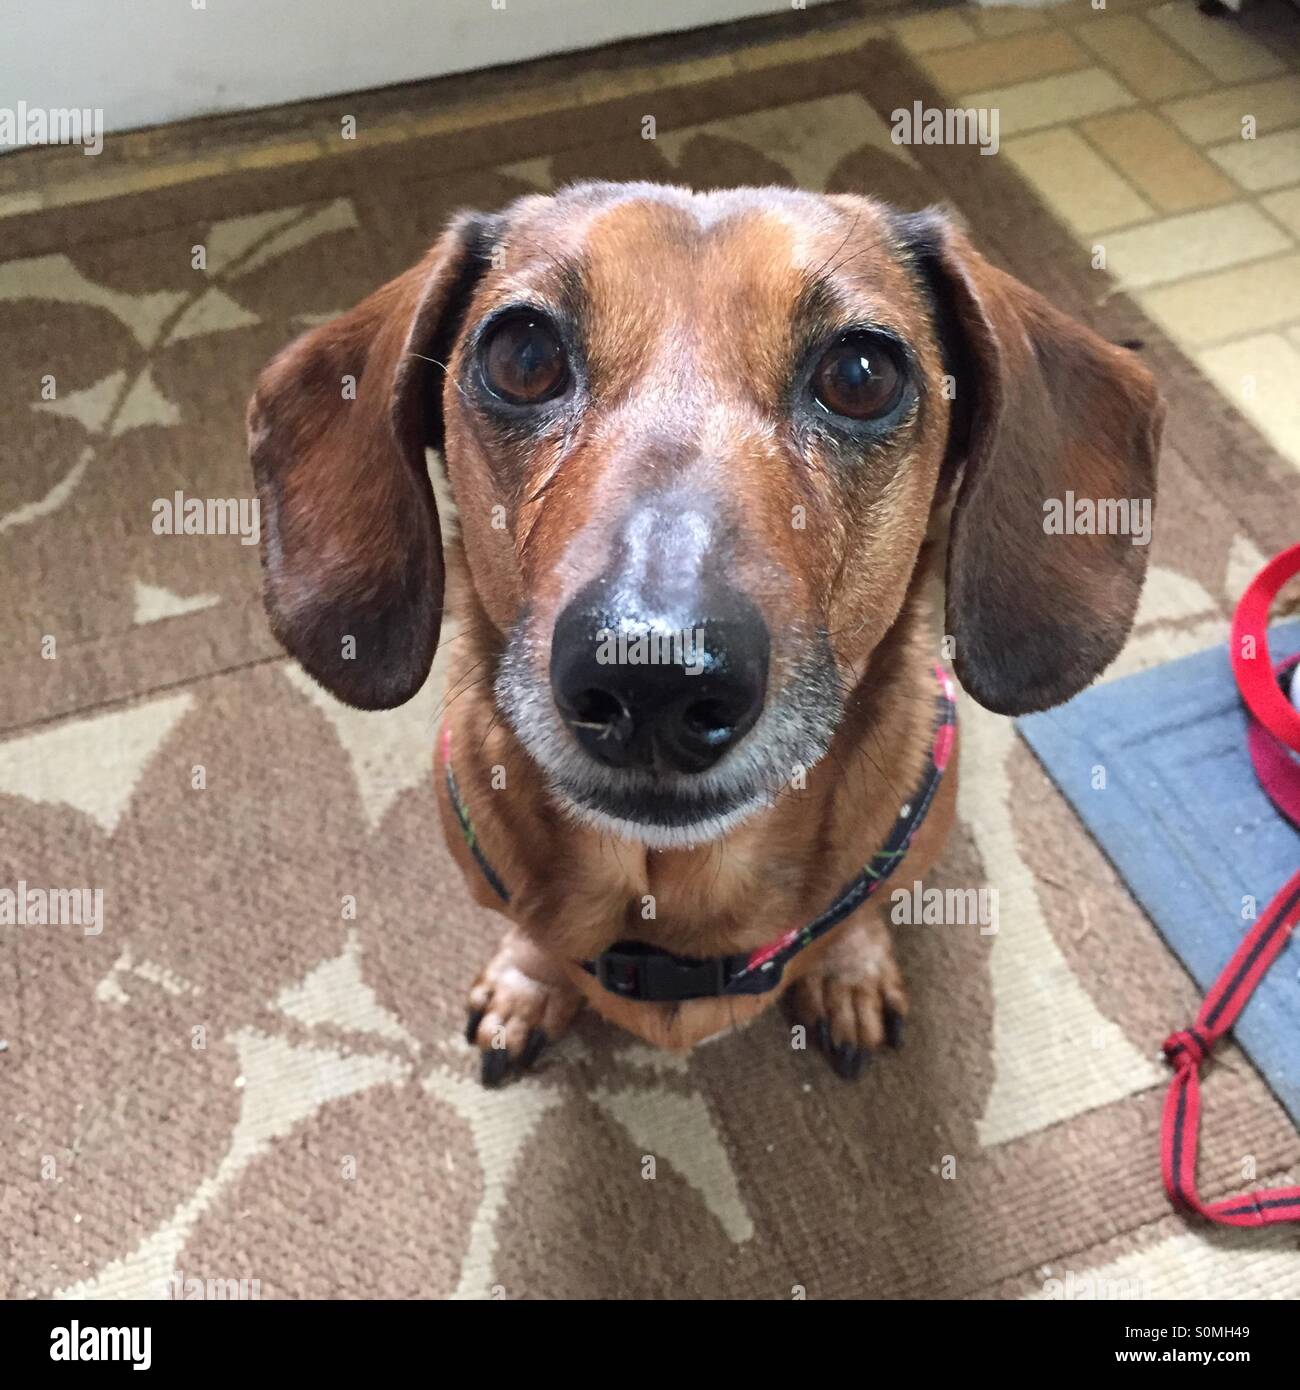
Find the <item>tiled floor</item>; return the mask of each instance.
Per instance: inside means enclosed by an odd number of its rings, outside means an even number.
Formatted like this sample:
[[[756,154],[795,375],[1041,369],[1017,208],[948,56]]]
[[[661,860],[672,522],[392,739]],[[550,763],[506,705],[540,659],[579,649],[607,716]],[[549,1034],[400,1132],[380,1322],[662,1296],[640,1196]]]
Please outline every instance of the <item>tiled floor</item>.
[[[1300,78],[1297,72],[1300,13],[1277,9],[1266,26],[1201,16],[1193,0],[1105,0],[1104,10],[1075,0],[1047,10],[1000,10],[963,6],[896,21],[892,28],[956,105],[999,108],[1002,150],[1089,251],[1103,250],[1111,273],[1279,449],[1300,468]]]
[[[747,47],[692,36],[670,41],[686,56],[673,64],[676,79],[699,80],[852,47],[874,33],[893,33],[955,105],[998,109],[1002,152],[1074,232],[1090,259],[1103,250],[1107,268],[1294,465],[1300,466],[1300,13],[1285,0],[1251,0],[1242,17],[1206,18],[1191,0],[1067,0],[1049,9],[991,8],[965,3],[904,17],[853,18],[853,9],[809,13],[808,31]],[[575,55],[537,65],[532,86],[494,84],[492,73],[474,74],[426,88],[417,86],[117,137],[89,172],[75,150],[48,150],[0,159],[0,217],[183,182],[240,167],[275,167],[320,157],[337,138],[340,101],[362,109],[357,149],[458,126],[467,105],[489,105],[494,119],[583,104],[662,83],[663,55],[637,67],[638,49],[621,47],[594,57]]]

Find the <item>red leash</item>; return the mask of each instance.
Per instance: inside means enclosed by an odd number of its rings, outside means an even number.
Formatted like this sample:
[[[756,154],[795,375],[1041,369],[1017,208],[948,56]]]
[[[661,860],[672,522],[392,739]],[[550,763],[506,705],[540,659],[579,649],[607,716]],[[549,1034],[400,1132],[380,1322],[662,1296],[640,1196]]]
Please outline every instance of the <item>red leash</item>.
[[[1164,1105],[1161,1148],[1164,1185],[1171,1202],[1221,1225],[1254,1227],[1300,1220],[1300,1187],[1269,1189],[1204,1203],[1197,1192],[1195,1179],[1200,1119],[1199,1069],[1217,1040],[1229,1031],[1300,919],[1300,874],[1298,870],[1276,895],[1257,924],[1242,941],[1204,1001],[1193,1026],[1168,1037],[1162,1050],[1176,1071]],[[1300,716],[1283,695],[1277,677],[1296,663],[1288,660],[1276,672],[1269,656],[1266,633],[1269,607],[1285,582],[1300,571],[1300,544],[1279,555],[1254,579],[1239,603],[1233,622],[1231,660],[1248,713],[1250,754],[1263,788],[1291,823],[1300,804],[1300,765],[1286,749],[1300,753]]]
[[[1300,1220],[1300,1186],[1260,1191],[1205,1204],[1196,1191],[1195,1177],[1200,1117],[1199,1070],[1214,1043],[1233,1025],[1262,976],[1285,945],[1292,929],[1300,919],[1300,870],[1289,881],[1239,947],[1203,1003],[1193,1028],[1173,1034],[1164,1044],[1164,1053],[1176,1070],[1164,1107],[1161,1145],[1164,1186],[1172,1202],[1222,1225],[1257,1226]]]

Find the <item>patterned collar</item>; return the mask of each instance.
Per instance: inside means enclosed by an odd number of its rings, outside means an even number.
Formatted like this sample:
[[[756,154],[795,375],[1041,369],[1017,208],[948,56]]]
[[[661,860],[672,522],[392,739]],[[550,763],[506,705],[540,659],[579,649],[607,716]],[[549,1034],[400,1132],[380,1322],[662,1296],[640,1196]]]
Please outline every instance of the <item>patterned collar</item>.
[[[708,958],[682,957],[642,942],[622,941],[580,965],[610,992],[637,1001],[681,1002],[693,999],[768,993],[779,985],[787,962],[837,925],[877,892],[906,854],[931,805],[950,757],[955,737],[956,714],[955,693],[951,678],[937,665],[933,668],[939,685],[935,725],[927,765],[912,797],[902,806],[883,845],[826,910],[805,925],[788,930],[777,939],[749,953]],[[448,792],[468,847],[488,883],[504,904],[511,896],[483,853],[450,764],[450,727],[443,728],[441,750]]]

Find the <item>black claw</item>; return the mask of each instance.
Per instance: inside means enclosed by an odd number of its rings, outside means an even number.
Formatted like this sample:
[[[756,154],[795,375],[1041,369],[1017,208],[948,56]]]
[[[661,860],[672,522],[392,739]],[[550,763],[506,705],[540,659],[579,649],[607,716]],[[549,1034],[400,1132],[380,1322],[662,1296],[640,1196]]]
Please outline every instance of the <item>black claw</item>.
[[[495,1087],[501,1083],[509,1070],[510,1056],[506,1049],[488,1048],[482,1052],[481,1083],[486,1087]]]
[[[857,1080],[870,1056],[869,1049],[859,1048],[846,1042],[837,1046],[830,1056],[831,1064],[837,1075],[846,1080],[853,1081]]]
[[[830,1032],[827,1020],[823,1017],[816,1020],[814,1027],[814,1037],[819,1047],[824,1051],[829,1053],[831,1049]]]
[[[485,1014],[485,1010],[470,1010],[466,1030],[466,1040],[471,1046],[475,1044],[479,1027]]]
[[[532,1066],[547,1044],[549,1040],[544,1031],[539,1027],[534,1027],[530,1031],[519,1058],[519,1065],[521,1069],[526,1069]]]
[[[886,1009],[884,1019],[885,1035],[888,1045],[895,1050],[902,1046],[904,1023],[903,1016],[891,1009]]]
[[[830,1055],[831,1064],[837,1075],[846,1080],[853,1080],[858,1050],[848,1043],[841,1043],[834,1048]]]

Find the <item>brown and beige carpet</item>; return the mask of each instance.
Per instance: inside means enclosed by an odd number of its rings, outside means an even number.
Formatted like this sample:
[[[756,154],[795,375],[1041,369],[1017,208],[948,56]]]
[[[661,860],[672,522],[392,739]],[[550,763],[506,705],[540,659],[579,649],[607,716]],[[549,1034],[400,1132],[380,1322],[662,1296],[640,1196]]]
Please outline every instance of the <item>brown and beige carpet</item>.
[[[0,265],[0,886],[102,888],[103,928],[0,926],[0,1292],[10,1297],[155,1295],[171,1277],[255,1281],[261,1296],[750,1297],[1041,1296],[1073,1273],[1074,1288],[1156,1295],[1300,1295],[1295,1233],[1209,1232],[1170,1214],[1158,1180],[1159,1040],[1194,1016],[1196,991],[1008,723],[966,704],[960,823],[934,884],[997,886],[1001,928],[903,928],[901,951],[917,1012],[908,1046],[847,1087],[814,1055],[794,1053],[776,1015],[681,1060],[654,1053],[588,1018],[525,1082],[489,1093],[462,1038],[464,991],[502,926],[470,902],[437,829],[430,766],[438,683],[400,712],[364,716],[337,706],[280,657],[261,616],[257,551],[232,537],[154,535],[155,498],[248,496],[242,409],[258,366],[292,334],[342,309],[415,258],[455,207],[490,207],[579,176],[867,190],[911,207],[948,199],[995,258],[1113,339],[1139,338],[1171,401],[1153,569],[1136,634],[1117,670],[1133,670],[1222,640],[1232,599],[1266,554],[1295,539],[1300,480],[1051,222],[1004,161],[969,148],[893,146],[888,113],[915,100],[942,105],[897,47],[876,41],[846,54],[687,84],[550,112],[8,220]],[[1298,1171],[1298,1135],[1243,1056],[1227,1047],[1210,1074],[1202,1190],[1211,1196]]]

